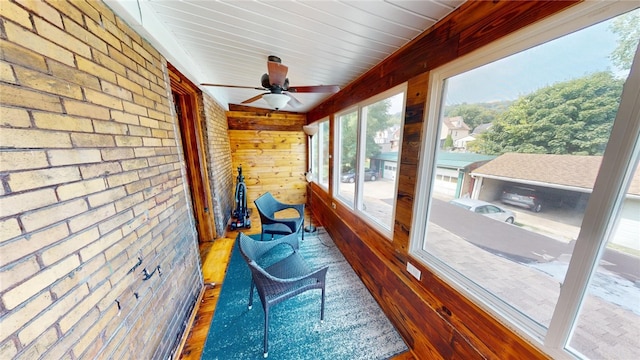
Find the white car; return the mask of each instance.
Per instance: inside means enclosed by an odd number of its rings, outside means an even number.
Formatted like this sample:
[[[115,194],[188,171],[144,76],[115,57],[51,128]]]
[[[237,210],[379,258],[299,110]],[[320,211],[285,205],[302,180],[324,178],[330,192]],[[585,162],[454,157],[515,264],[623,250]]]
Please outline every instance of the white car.
[[[515,220],[515,215],[512,211],[504,209],[495,205],[481,200],[465,198],[460,198],[449,201],[449,203],[466,209],[474,212],[491,218],[496,220],[503,221],[508,223],[513,224]]]

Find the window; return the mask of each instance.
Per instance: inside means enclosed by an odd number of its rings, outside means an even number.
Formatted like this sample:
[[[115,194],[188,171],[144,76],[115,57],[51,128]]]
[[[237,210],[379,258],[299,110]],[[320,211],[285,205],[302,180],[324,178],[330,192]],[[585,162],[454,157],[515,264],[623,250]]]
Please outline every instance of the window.
[[[399,149],[391,143],[393,135],[401,130],[402,118],[403,111],[393,113],[390,109],[393,104],[404,104],[404,93],[400,93],[361,107],[362,121],[363,122],[361,136],[366,140],[362,142],[361,162],[364,166],[364,175],[360,184],[362,191],[358,193],[361,198],[361,206],[359,207],[366,216],[384,229],[387,233],[391,231],[393,219],[396,193],[396,182],[395,171],[385,170],[383,165],[385,161],[397,163],[399,158]],[[381,143],[376,143],[373,139],[378,132],[383,132],[386,136]]]
[[[380,231],[390,237],[394,213],[397,188],[396,174],[400,151],[399,147],[404,115],[404,85],[390,90],[361,104],[355,109],[349,110],[336,116],[336,162],[334,168],[336,172],[336,198],[352,209]]]
[[[495,315],[515,325],[523,335],[539,342],[548,353],[567,352],[582,358],[635,358],[640,356],[640,288],[635,285],[640,278],[640,178],[637,172],[640,126],[638,95],[640,78],[629,76],[633,54],[638,47],[638,5],[620,4],[583,4],[492,45],[473,55],[431,72],[431,96],[418,187],[415,222],[410,252]],[[470,211],[454,204],[459,197],[490,203],[483,211]],[[506,220],[492,215],[506,210],[516,215],[513,224]],[[630,54],[615,44],[623,44],[634,51]],[[598,24],[584,24],[598,18]],[[636,51],[636,74],[639,61]],[[470,136],[463,142],[455,141]]]
[[[330,138],[330,132],[329,121],[327,120],[320,123],[319,128],[319,134],[318,138],[320,142],[319,145],[319,152],[318,150],[320,167],[319,170],[319,184],[324,188],[328,190],[329,184],[329,176],[330,154],[329,142]]]
[[[638,344],[640,337],[640,297],[638,293],[638,268],[640,264],[637,255],[637,249],[640,249],[640,239],[638,227],[640,223],[640,208],[638,198],[640,194],[640,185],[638,167],[639,145],[636,139],[635,150],[633,154],[635,166],[627,167],[631,181],[627,181],[623,188],[628,188],[612,207],[612,218],[610,223],[613,228],[609,235],[605,234],[602,242],[594,245],[603,244],[602,248],[587,249],[597,254],[598,265],[593,273],[568,345],[568,350],[579,357],[592,358],[605,358],[614,354],[619,358],[635,358],[639,355]],[[571,281],[571,274],[567,274],[567,281]],[[630,256],[632,250],[635,255]],[[573,294],[567,294],[568,298]]]
[[[337,181],[335,186],[337,197],[350,208],[354,208],[355,192],[355,177],[356,161],[357,139],[357,111],[354,110],[342,115],[337,116],[336,127],[337,132],[336,137],[338,146],[336,148],[336,162],[334,167],[337,178],[341,181]]]
[[[313,180],[326,190],[328,190],[329,180],[329,120],[324,120],[317,123],[318,128],[318,132],[312,139],[312,166]]]

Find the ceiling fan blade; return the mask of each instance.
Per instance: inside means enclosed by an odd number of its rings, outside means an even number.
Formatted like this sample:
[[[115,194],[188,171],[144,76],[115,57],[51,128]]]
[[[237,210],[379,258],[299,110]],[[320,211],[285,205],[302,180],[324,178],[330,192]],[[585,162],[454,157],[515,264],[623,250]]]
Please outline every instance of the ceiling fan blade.
[[[335,85],[320,85],[316,86],[295,86],[289,87],[288,92],[304,93],[335,93],[340,90],[339,86]]]
[[[287,92],[285,92],[286,95],[290,97],[290,102],[289,100],[288,105],[290,105],[293,107],[298,107],[304,105],[300,101],[289,93]]]
[[[263,96],[264,95],[269,93],[262,93],[264,94],[260,94],[246,100],[242,102],[242,104],[251,103],[256,101],[262,98]]]
[[[278,85],[282,86],[285,81],[288,69],[288,67],[278,62],[268,61],[267,63],[268,67],[268,71],[269,79],[271,85]]]
[[[206,86],[222,87],[235,88],[247,89],[264,90],[269,90],[264,88],[258,87],[244,86],[230,85],[218,84],[206,83],[202,83],[199,85]]]

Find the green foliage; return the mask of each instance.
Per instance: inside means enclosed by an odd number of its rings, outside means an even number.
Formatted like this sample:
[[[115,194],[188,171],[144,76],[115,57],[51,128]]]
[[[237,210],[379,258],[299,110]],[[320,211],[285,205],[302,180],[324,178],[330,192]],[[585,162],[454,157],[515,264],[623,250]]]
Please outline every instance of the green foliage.
[[[357,112],[353,112],[340,116],[339,120],[341,144],[341,163],[343,172],[355,167],[357,143]]]
[[[601,155],[604,151],[619,104],[623,81],[615,78],[608,72],[599,72],[587,76],[546,87],[519,99],[493,123],[493,126],[478,139],[474,147],[487,154],[500,154],[508,152],[556,154],[593,155]]]
[[[634,11],[624,14],[614,19],[610,26],[611,31],[618,35],[617,45],[613,52],[610,56],[613,64],[622,70],[629,70],[640,38],[640,10],[634,10]]]
[[[390,100],[383,100],[370,105],[363,109],[366,119],[366,149],[365,158],[370,158],[380,153],[380,146],[375,143],[375,136],[378,131],[384,130],[393,124],[393,118],[388,112],[391,105]],[[342,146],[341,161],[344,172],[356,167],[357,135],[357,113],[353,112],[340,117]]]
[[[388,111],[391,105],[390,100],[382,100],[366,107],[366,149],[365,158],[370,158],[380,153],[380,146],[374,142],[377,132],[382,131],[388,128],[392,125],[391,120],[392,118]]]
[[[489,153],[482,148],[483,144],[485,143],[481,140],[477,140],[477,139],[482,137],[485,134],[480,134],[476,136],[476,140],[472,141],[470,141],[466,143],[466,147],[467,151],[474,153],[482,154]]]
[[[451,135],[452,134],[448,134],[445,140],[443,145],[444,149],[448,149],[452,148],[454,144],[453,139]]]
[[[466,124],[473,130],[479,125],[493,122],[497,117],[507,109],[512,102],[510,101],[504,101],[500,102],[469,104],[465,103],[447,106],[444,111],[444,117],[452,117],[461,116]]]

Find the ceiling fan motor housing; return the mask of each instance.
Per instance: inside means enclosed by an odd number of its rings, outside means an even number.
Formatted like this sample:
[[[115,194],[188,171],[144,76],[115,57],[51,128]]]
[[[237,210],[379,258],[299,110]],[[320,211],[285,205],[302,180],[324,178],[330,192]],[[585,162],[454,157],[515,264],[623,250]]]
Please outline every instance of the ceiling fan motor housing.
[[[287,91],[289,87],[289,79],[285,77],[284,84],[280,85],[276,84],[271,84],[269,79],[269,75],[266,73],[262,75],[261,80],[261,84],[263,88],[268,89],[273,93],[280,93],[283,91]]]
[[[267,89],[271,87],[270,80],[269,82],[269,77],[267,73],[266,73],[262,75],[261,79],[261,83],[262,87]]]

